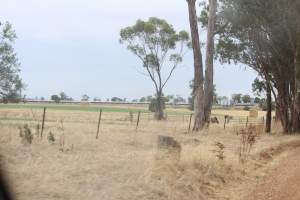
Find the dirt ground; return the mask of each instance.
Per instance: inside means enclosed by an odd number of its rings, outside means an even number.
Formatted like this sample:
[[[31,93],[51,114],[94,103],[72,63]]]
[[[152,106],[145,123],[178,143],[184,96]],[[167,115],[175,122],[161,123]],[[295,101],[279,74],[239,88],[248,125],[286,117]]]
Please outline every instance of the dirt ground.
[[[265,177],[263,183],[257,185],[254,191],[250,193],[248,197],[244,200],[299,200],[300,198],[300,148],[297,148],[290,151],[288,156],[280,162],[280,164],[278,167]]]

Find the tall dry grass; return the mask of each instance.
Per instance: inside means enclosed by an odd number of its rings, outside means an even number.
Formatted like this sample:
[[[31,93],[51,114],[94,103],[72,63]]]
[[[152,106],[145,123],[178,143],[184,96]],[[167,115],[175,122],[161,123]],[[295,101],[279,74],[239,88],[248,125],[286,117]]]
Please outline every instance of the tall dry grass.
[[[102,199],[106,200],[125,199],[137,200],[146,199],[176,200],[205,199],[224,199],[228,195],[222,190],[232,184],[241,182],[244,172],[251,174],[259,161],[255,156],[264,149],[278,145],[283,142],[295,141],[295,137],[291,136],[269,135],[261,135],[258,141],[253,146],[248,169],[240,165],[238,157],[238,149],[240,142],[240,137],[236,134],[233,126],[225,130],[220,126],[214,125],[209,129],[197,134],[187,134],[188,119],[176,118],[160,122],[148,120],[148,116],[142,117],[139,129],[135,132],[135,124],[127,120],[129,113],[104,113],[98,141],[95,138],[97,126],[98,113],[49,111],[46,116],[47,120],[44,134],[47,135],[51,131],[56,139],[53,144],[48,143],[46,136],[41,140],[35,136],[30,146],[24,146],[18,134],[18,126],[28,123],[33,129],[38,121],[18,121],[10,120],[1,122],[0,133],[0,149],[1,163],[5,166],[5,170],[17,199],[27,200],[42,199],[87,199],[91,200]],[[158,135],[172,136],[180,143],[182,148],[180,160],[176,161],[169,159],[156,159],[157,152],[156,143]],[[18,117],[26,119],[32,117],[31,111],[9,110],[5,117]],[[216,142],[224,144],[224,159],[219,159],[216,153]],[[60,151],[61,146],[59,140],[64,134],[64,148],[69,150]],[[35,115],[41,118],[41,111]],[[63,132],[60,126],[63,120]]]

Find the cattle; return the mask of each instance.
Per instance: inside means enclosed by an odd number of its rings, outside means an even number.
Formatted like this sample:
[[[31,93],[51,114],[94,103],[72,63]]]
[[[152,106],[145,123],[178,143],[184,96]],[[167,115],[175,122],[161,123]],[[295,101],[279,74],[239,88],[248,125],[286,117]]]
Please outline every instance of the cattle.
[[[225,122],[228,123],[230,122],[231,119],[232,121],[233,117],[232,116],[226,115],[223,117],[225,118]]]
[[[211,117],[210,122],[213,123],[219,124],[219,121],[217,117]]]

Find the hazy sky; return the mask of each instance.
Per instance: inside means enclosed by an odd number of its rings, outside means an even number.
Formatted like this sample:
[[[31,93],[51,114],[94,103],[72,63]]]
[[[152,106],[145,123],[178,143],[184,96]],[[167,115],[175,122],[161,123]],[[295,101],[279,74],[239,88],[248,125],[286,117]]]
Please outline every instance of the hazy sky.
[[[141,64],[125,47],[119,44],[119,32],[121,28],[131,25],[139,18],[146,19],[153,16],[166,19],[170,23],[178,30],[184,29],[189,30],[187,7],[185,0],[90,0],[1,0],[0,13],[0,21],[7,21],[11,22],[18,36],[15,46],[19,59],[22,65],[22,77],[27,85],[26,94],[30,97],[43,96],[47,98],[52,94],[64,91],[70,96],[78,99],[85,93],[92,97],[99,97],[104,99],[114,96],[133,98],[154,94],[154,89],[149,78],[140,74]],[[218,94],[228,96],[233,93],[251,93],[251,84],[255,77],[255,73],[244,67],[215,64],[215,82]],[[185,58],[166,88],[165,94],[179,94],[186,97],[190,94],[189,82],[193,77],[193,62],[191,51]]]

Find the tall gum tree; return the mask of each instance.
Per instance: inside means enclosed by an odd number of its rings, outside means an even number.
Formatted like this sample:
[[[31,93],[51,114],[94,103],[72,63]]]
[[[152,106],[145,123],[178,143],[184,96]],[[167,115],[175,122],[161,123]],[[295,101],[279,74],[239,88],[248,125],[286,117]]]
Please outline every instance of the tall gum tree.
[[[215,41],[214,43],[215,29],[216,18],[217,4],[217,0],[209,0],[209,9],[208,20],[207,33],[206,50],[205,71],[205,81],[204,85],[205,91],[205,104],[204,108],[205,120],[207,124],[209,124],[213,102],[213,96],[214,84],[213,80],[214,68],[213,63],[214,65],[214,49]]]
[[[200,45],[199,36],[198,23],[196,11],[196,0],[186,0],[188,5],[189,20],[191,33],[194,62],[194,86],[193,90],[194,102],[194,122],[193,131],[199,131],[203,129],[205,125],[205,121],[204,108],[205,104],[204,93],[204,86],[203,88],[204,80],[203,70],[202,55]]]
[[[156,102],[155,117],[158,121],[164,119],[163,100],[163,91],[175,70],[182,61],[184,55],[190,44],[189,34],[185,31],[176,32],[171,24],[162,19],[152,17],[147,21],[139,20],[132,26],[120,30],[120,43],[126,45],[128,50],[138,57],[142,63],[143,68],[146,72],[144,74],[148,76],[152,82],[155,88]]]

